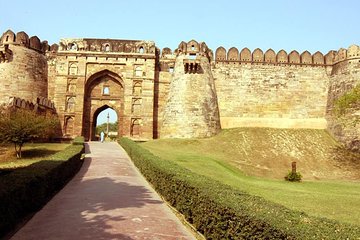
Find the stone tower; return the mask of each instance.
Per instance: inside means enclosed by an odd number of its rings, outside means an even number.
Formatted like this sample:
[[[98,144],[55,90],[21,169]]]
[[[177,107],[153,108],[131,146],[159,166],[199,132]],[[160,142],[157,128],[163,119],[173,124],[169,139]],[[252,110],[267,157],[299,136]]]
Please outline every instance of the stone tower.
[[[187,43],[181,42],[176,52],[175,66],[170,86],[170,90],[164,111],[164,117],[161,136],[163,138],[186,138],[209,137],[218,133],[221,128],[217,98],[214,80],[211,70],[211,64],[212,52],[203,41],[201,44],[193,40]]]
[[[47,70],[47,61],[45,53],[49,47],[46,41],[41,42],[37,36],[30,37],[24,32],[19,32],[16,34],[10,30],[8,30],[0,37],[0,102],[7,102],[10,97],[18,97],[34,103],[41,98],[47,98]]]

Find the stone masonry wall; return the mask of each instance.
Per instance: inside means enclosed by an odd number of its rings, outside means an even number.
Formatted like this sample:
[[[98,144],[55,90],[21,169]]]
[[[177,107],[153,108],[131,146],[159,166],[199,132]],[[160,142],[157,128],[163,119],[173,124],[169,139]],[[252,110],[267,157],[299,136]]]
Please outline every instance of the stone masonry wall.
[[[334,106],[337,100],[342,96],[352,90],[355,86],[360,85],[360,48],[355,45],[349,47],[349,49],[340,49],[335,58],[335,62],[330,79],[329,92],[328,98],[327,113],[328,130],[333,134],[333,136],[345,144],[348,148],[360,150],[360,107],[358,104],[353,106],[346,110],[345,114],[339,117],[334,111]]]
[[[322,129],[326,128],[325,114],[329,79],[327,67],[321,66],[276,65],[249,63],[242,64],[238,63],[225,63],[219,62],[214,65],[213,70],[218,98],[221,122],[222,128],[245,127],[267,127],[290,128],[318,128]]]
[[[117,111],[119,123],[119,134],[137,139],[153,139],[153,110],[155,63],[155,53],[151,48],[151,42],[99,39],[64,39],[60,44],[60,48],[55,58],[49,58],[50,71],[49,78],[49,97],[55,102],[62,124],[63,134],[69,136],[84,135],[88,139],[93,136],[92,128],[99,111],[109,107]],[[109,94],[102,93],[104,87],[111,89]]]
[[[197,56],[202,73],[186,73],[184,69],[184,60],[189,57],[185,55],[179,55],[176,59],[174,73],[170,84],[170,88],[167,102],[164,111],[164,115],[161,132],[161,138],[181,138],[208,137],[217,134],[220,130],[220,123],[216,92],[214,84],[214,80],[211,71],[209,60],[203,56]]]
[[[36,102],[37,98],[47,98],[47,62],[46,58],[43,54],[31,49],[22,46],[9,44],[9,48],[12,52],[12,59],[7,62],[0,63],[0,103],[3,101],[7,101],[9,97],[14,96],[20,97],[32,102]]]

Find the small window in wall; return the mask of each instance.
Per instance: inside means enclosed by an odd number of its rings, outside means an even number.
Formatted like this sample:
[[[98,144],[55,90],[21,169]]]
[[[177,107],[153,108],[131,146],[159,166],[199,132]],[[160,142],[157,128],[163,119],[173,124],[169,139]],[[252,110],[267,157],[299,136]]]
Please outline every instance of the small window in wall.
[[[174,67],[169,67],[169,72],[172,73],[174,72]]]
[[[135,82],[133,85],[133,95],[141,95],[142,91],[142,86],[141,82]]]
[[[139,53],[142,54],[144,53],[144,48],[142,47],[139,48]]]
[[[140,67],[136,67],[135,70],[135,76],[138,77],[142,77],[143,73],[142,75],[142,68]]]
[[[74,129],[74,121],[73,117],[69,117],[67,118],[66,118],[65,122],[64,126],[65,124],[65,134],[67,135],[71,135],[69,136],[73,135]]]
[[[105,44],[105,51],[108,52],[110,51],[110,47],[108,43],[106,46]]]
[[[77,45],[75,43],[71,43],[73,44],[70,44],[70,50],[77,50]]]
[[[69,70],[69,75],[77,75],[78,71],[78,69],[77,64],[74,63],[70,65]]]
[[[132,119],[131,130],[131,136],[135,137],[139,137],[140,135],[140,119]]]
[[[109,86],[104,86],[103,89],[103,95],[110,95],[110,90]]]
[[[191,47],[192,52],[193,51],[195,51],[195,46],[193,44]]]
[[[195,60],[196,58],[196,54],[190,54],[188,57],[188,59]]]
[[[67,100],[66,108],[67,112],[74,112],[75,108],[75,101],[74,97],[69,97]]]
[[[8,42],[9,38],[9,36],[6,36],[6,42]]]

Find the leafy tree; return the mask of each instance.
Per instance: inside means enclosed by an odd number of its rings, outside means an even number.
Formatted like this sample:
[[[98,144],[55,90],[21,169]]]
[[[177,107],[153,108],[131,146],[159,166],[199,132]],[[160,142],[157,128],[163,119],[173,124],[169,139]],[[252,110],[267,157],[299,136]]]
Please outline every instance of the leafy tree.
[[[107,123],[103,123],[103,124],[97,126],[96,129],[96,133],[99,134],[100,134],[102,130],[105,134],[106,133],[107,127]],[[117,132],[118,130],[118,121],[114,122],[116,123],[109,123],[109,132]]]
[[[27,110],[17,109],[19,110],[3,112],[0,116],[0,142],[4,142],[13,143],[14,145],[17,158],[21,158],[21,149],[25,143],[37,138],[43,138],[50,137],[55,131],[58,121],[54,116],[48,115],[40,115],[33,111]]]

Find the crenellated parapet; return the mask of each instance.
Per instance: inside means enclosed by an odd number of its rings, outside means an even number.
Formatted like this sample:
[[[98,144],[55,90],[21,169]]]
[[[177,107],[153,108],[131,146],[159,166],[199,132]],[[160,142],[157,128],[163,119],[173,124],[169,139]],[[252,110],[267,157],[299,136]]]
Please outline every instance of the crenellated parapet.
[[[22,31],[15,34],[12,30],[6,30],[8,31],[4,32],[0,39],[0,50],[1,52],[1,48],[5,48],[6,46],[9,50],[11,45],[15,45],[25,47],[36,51],[43,54],[50,50],[50,47],[47,41],[42,41],[36,36],[29,37],[28,34]]]
[[[2,104],[2,108],[5,109],[18,109],[33,110],[39,112],[45,112],[56,113],[56,111],[54,103],[50,100],[46,98],[37,98],[36,102],[35,103],[18,97],[9,97],[8,101],[3,102]]]
[[[103,39],[76,38],[65,38],[60,40],[58,51],[61,52],[70,52],[74,53],[79,52],[87,52],[120,53],[147,54],[155,54],[156,50],[155,44],[153,41],[131,40],[125,40]]]
[[[341,48],[336,52],[334,52],[333,58],[334,64],[338,64],[337,63],[349,60],[356,60],[360,59],[360,47],[356,45],[352,45],[347,49]]]
[[[334,60],[334,51],[331,51],[327,54],[325,56],[319,51],[313,54],[307,51],[300,54],[294,50],[288,54],[285,50],[281,50],[275,54],[275,50],[269,49],[264,53],[261,49],[257,48],[252,53],[249,48],[245,48],[240,51],[234,47],[230,48],[227,52],[224,47],[220,47],[216,49],[215,56],[215,60],[217,63],[222,62],[228,62],[244,64],[272,64],[301,65],[306,65],[325,66],[332,65]]]

